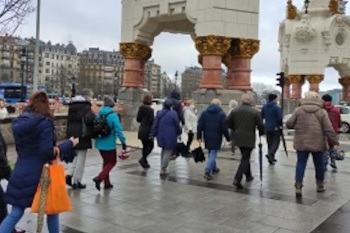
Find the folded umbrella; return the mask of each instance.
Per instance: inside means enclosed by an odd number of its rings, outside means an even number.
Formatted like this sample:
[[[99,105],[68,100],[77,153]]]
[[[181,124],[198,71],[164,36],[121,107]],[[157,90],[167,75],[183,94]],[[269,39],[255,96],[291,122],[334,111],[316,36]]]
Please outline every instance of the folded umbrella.
[[[263,164],[262,154],[263,155],[262,149],[261,136],[259,136],[259,145],[258,143],[259,151],[259,168],[260,180],[262,183],[263,166],[262,166]]]

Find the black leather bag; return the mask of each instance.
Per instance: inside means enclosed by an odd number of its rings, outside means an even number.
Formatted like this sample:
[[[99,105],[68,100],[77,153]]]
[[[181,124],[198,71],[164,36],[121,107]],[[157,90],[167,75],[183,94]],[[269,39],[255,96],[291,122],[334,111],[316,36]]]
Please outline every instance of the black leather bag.
[[[200,162],[204,162],[205,160],[205,156],[203,150],[201,146],[198,147],[192,151],[192,155],[194,160],[196,163]]]

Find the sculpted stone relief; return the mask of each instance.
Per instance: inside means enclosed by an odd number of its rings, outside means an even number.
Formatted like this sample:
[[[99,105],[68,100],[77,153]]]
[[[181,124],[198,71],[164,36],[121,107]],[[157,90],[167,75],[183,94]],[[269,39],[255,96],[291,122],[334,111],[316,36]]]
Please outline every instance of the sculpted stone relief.
[[[294,37],[299,41],[304,43],[307,42],[311,41],[316,35],[316,29],[311,26],[310,21],[310,17],[308,14],[304,14],[301,19],[301,21],[297,27],[296,26]]]

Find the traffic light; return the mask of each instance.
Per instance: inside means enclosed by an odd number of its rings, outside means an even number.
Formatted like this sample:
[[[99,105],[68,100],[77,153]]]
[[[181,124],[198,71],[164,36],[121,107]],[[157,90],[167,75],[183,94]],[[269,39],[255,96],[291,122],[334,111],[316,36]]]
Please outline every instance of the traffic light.
[[[280,86],[282,89],[284,86],[285,81],[284,72],[281,72],[276,74],[280,77],[276,79],[277,81],[277,82],[276,86]]]

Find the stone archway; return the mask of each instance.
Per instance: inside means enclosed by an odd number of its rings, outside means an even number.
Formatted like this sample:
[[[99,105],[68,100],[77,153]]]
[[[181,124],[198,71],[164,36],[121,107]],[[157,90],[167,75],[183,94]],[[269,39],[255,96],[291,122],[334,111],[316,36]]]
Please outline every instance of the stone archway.
[[[120,50],[125,59],[125,71],[123,89],[120,96],[125,99],[125,102],[132,103],[132,109],[125,114],[131,119],[126,119],[126,128],[133,128],[132,120],[136,114],[135,105],[140,102],[144,85],[144,68],[145,64],[152,54],[152,45],[155,37],[162,32],[190,34],[199,53],[198,61],[202,66],[202,77],[199,88],[201,89],[198,99],[202,99],[207,104],[208,98],[212,98],[212,95],[208,95],[207,91],[214,90],[214,95],[220,94],[216,90],[222,90],[221,77],[222,73],[221,64],[223,63],[228,67],[227,81],[229,90],[246,91],[251,89],[250,79],[251,67],[250,62],[253,56],[259,49],[258,30],[259,8],[259,0],[241,2],[229,0],[220,1],[204,0],[122,0],[122,36],[120,46]]]
[[[292,99],[301,99],[301,89],[305,82],[309,82],[309,90],[319,92],[319,84],[324,80],[324,72],[326,67],[333,67],[339,72],[339,81],[343,88],[343,96],[344,100],[350,101],[350,17],[344,15],[345,10],[341,12],[340,4],[345,3],[341,0],[340,1],[330,0],[311,0],[307,14],[304,9],[299,10],[293,5],[292,0],[287,0],[287,18],[281,23],[279,31],[279,40],[281,56],[281,66],[286,75],[285,93],[290,93],[289,97]]]

